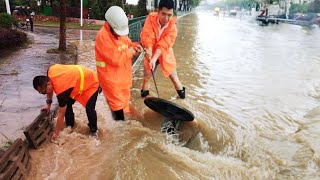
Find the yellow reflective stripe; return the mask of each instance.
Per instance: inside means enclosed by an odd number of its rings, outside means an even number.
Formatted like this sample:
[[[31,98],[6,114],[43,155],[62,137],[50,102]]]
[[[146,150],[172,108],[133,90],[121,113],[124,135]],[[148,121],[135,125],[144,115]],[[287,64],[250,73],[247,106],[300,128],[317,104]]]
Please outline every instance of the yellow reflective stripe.
[[[80,85],[79,94],[82,94],[84,87],[84,72],[82,68],[78,65],[75,66],[79,69],[80,73]]]
[[[96,61],[96,66],[103,67],[105,67],[105,62],[100,61]]]
[[[120,45],[122,46],[118,46],[118,51],[122,51],[123,50],[128,49],[128,45]]]

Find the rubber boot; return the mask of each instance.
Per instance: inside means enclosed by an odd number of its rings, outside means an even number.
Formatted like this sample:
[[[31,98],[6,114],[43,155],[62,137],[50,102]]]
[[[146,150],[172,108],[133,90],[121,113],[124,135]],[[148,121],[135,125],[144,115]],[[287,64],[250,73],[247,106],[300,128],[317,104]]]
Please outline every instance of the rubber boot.
[[[113,111],[111,112],[113,112],[113,116],[114,120],[119,121],[119,120],[124,121],[125,120],[124,117],[124,112],[122,108],[121,110]]]
[[[149,90],[145,90],[141,89],[141,96],[142,98],[147,96],[148,94],[149,96]]]
[[[181,99],[185,99],[185,90],[186,90],[184,86],[182,90],[177,90],[177,92],[179,96]]]

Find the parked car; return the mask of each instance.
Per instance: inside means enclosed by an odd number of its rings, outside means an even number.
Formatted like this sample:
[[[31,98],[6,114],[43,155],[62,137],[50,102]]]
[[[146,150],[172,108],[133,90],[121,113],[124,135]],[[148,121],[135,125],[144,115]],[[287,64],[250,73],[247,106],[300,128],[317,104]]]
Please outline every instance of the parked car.
[[[236,16],[237,14],[237,10],[233,9],[229,11],[229,15],[232,16]]]

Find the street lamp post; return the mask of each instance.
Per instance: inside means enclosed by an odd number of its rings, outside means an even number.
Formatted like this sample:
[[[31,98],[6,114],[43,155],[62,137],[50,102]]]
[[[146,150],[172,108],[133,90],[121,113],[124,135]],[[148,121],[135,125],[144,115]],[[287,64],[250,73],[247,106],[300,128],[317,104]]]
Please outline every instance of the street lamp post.
[[[81,7],[80,10],[80,25],[82,28],[83,24],[83,0],[80,0]]]
[[[6,9],[8,14],[11,14],[10,5],[9,0],[5,0],[6,4]]]

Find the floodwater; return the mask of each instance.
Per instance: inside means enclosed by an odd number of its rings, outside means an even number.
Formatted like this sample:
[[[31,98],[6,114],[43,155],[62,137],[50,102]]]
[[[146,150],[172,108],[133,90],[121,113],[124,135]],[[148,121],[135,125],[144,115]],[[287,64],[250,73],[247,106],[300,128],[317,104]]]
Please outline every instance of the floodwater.
[[[9,140],[13,140],[20,137],[24,138],[23,131],[40,113],[41,107],[45,104],[46,96],[37,93],[34,89],[32,83],[33,77],[39,75],[46,75],[49,66],[56,63],[67,64],[74,64],[76,60],[72,55],[56,54],[47,53],[47,49],[54,49],[58,48],[58,28],[52,28],[36,27],[34,33],[28,33],[28,36],[31,42],[20,50],[8,55],[1,55],[0,66],[0,144],[4,143]],[[94,39],[96,32],[88,30],[82,33],[77,30],[71,30],[66,31],[68,32],[67,39],[71,41],[75,39]]]
[[[1,55],[0,66],[0,144],[1,144],[9,140],[13,140],[20,137],[23,137],[23,131],[40,113],[40,109],[45,103],[46,97],[37,93],[34,89],[32,83],[33,77],[39,75],[46,75],[47,69],[51,64],[60,63],[67,64],[74,63],[75,59],[70,57],[69,55],[49,54],[47,53],[47,49],[58,48],[58,42],[53,35],[37,30],[33,33],[28,35],[31,42],[25,47],[9,55]]]
[[[148,109],[143,103],[143,99],[139,97],[143,74],[142,64],[134,74],[131,103],[132,113],[125,122],[116,122],[112,120],[109,109],[102,95],[99,96],[97,104],[98,122],[100,141],[88,138],[87,120],[84,109],[79,104],[75,104],[76,126],[72,132],[64,130],[56,143],[49,143],[37,150],[31,151],[32,161],[30,179],[320,179],[320,110],[319,106],[320,98],[320,52],[320,29],[306,29],[299,26],[284,24],[265,26],[259,26],[248,18],[230,18],[214,17],[209,11],[199,11],[178,19],[178,35],[174,48],[178,66],[178,74],[187,91],[187,96],[185,100],[178,99],[170,79],[165,79],[159,69],[156,73],[156,81],[160,97],[182,105],[193,112],[199,124],[199,133],[195,136],[183,147],[165,143],[167,137],[159,132],[162,117]],[[79,47],[79,63],[95,70],[93,48],[94,38],[70,41]],[[193,136],[193,128],[187,125],[182,131],[184,136]],[[156,96],[155,86],[151,86],[151,94]]]

